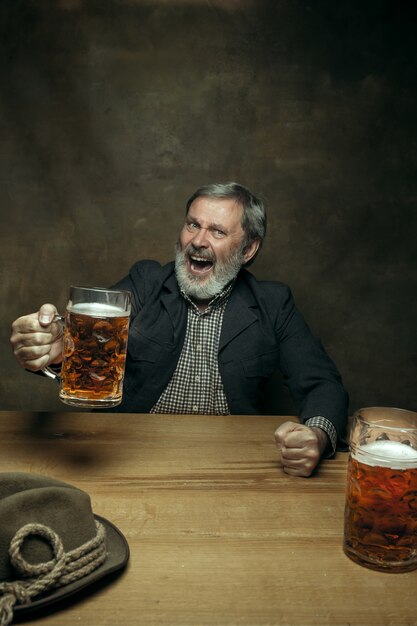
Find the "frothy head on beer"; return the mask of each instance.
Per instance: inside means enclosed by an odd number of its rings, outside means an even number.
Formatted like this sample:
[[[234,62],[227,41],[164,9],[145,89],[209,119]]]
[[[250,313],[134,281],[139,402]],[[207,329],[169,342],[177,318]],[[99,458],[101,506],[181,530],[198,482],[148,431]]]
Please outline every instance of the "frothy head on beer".
[[[130,315],[123,308],[112,305],[94,302],[88,303],[79,303],[73,304],[70,302],[67,308],[68,312],[76,314],[87,315],[93,317],[126,317]]]
[[[357,447],[352,453],[353,458],[369,466],[387,467],[393,469],[406,469],[412,467],[417,467],[417,450],[406,443],[385,439],[387,440],[377,440]]]

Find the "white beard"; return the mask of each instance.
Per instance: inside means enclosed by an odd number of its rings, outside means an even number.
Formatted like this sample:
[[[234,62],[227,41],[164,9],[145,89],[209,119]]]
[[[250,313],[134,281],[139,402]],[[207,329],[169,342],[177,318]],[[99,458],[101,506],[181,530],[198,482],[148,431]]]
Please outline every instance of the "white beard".
[[[243,252],[241,246],[236,252],[232,254],[223,262],[217,261],[210,256],[208,260],[212,260],[213,264],[210,277],[201,276],[190,276],[187,270],[187,260],[188,254],[192,253],[196,254],[201,252],[190,243],[185,250],[181,250],[179,242],[176,243],[175,265],[175,270],[176,276],[180,289],[190,297],[199,300],[207,300],[211,299],[220,293],[228,283],[229,283],[236,277],[244,262]]]

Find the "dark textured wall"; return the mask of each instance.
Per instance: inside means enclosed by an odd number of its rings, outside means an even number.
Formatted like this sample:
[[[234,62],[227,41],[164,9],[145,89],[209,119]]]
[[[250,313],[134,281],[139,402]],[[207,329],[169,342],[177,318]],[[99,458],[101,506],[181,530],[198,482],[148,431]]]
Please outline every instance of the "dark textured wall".
[[[351,396],[351,410],[361,405],[386,404],[417,409],[416,300],[417,279],[416,76],[416,22],[404,3],[319,0],[194,0],[3,0],[0,6],[1,250],[1,408],[53,409],[59,406],[54,384],[23,372],[12,358],[8,342],[10,322],[18,315],[36,310],[46,300],[63,307],[69,283],[107,285],[122,276],[136,259],[147,257],[166,262],[172,258],[173,245],[182,220],[184,202],[194,189],[205,182],[237,180],[263,195],[269,203],[269,239],[252,270],[259,277],[288,282],[305,317],[337,363]]]

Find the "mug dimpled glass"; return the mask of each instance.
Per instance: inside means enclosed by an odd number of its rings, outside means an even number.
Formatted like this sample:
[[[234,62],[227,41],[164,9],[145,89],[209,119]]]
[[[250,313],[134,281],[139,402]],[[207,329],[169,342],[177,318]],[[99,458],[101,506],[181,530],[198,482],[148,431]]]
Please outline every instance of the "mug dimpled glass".
[[[360,409],[354,414],[350,438],[344,532],[344,551],[347,556],[360,565],[380,571],[395,572],[405,572],[417,569],[417,413],[401,409],[384,407],[371,407]]]
[[[56,320],[64,322],[63,337],[63,358],[61,372],[58,374],[48,367],[43,370],[48,376],[57,380],[60,384],[59,398],[65,403],[75,407],[98,408],[114,407],[121,403],[127,347],[129,322],[131,307],[131,292],[71,286],[65,317],[56,316]]]

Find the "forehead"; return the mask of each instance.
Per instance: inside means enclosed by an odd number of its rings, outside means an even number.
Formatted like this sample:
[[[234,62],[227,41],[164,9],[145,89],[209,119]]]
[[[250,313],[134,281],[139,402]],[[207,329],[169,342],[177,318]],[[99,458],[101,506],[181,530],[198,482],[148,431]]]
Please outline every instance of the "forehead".
[[[237,200],[228,198],[228,199],[204,197],[198,197],[191,204],[188,211],[188,216],[201,221],[202,225],[216,224],[226,227],[230,230],[243,231],[241,224],[243,209],[241,205]]]

